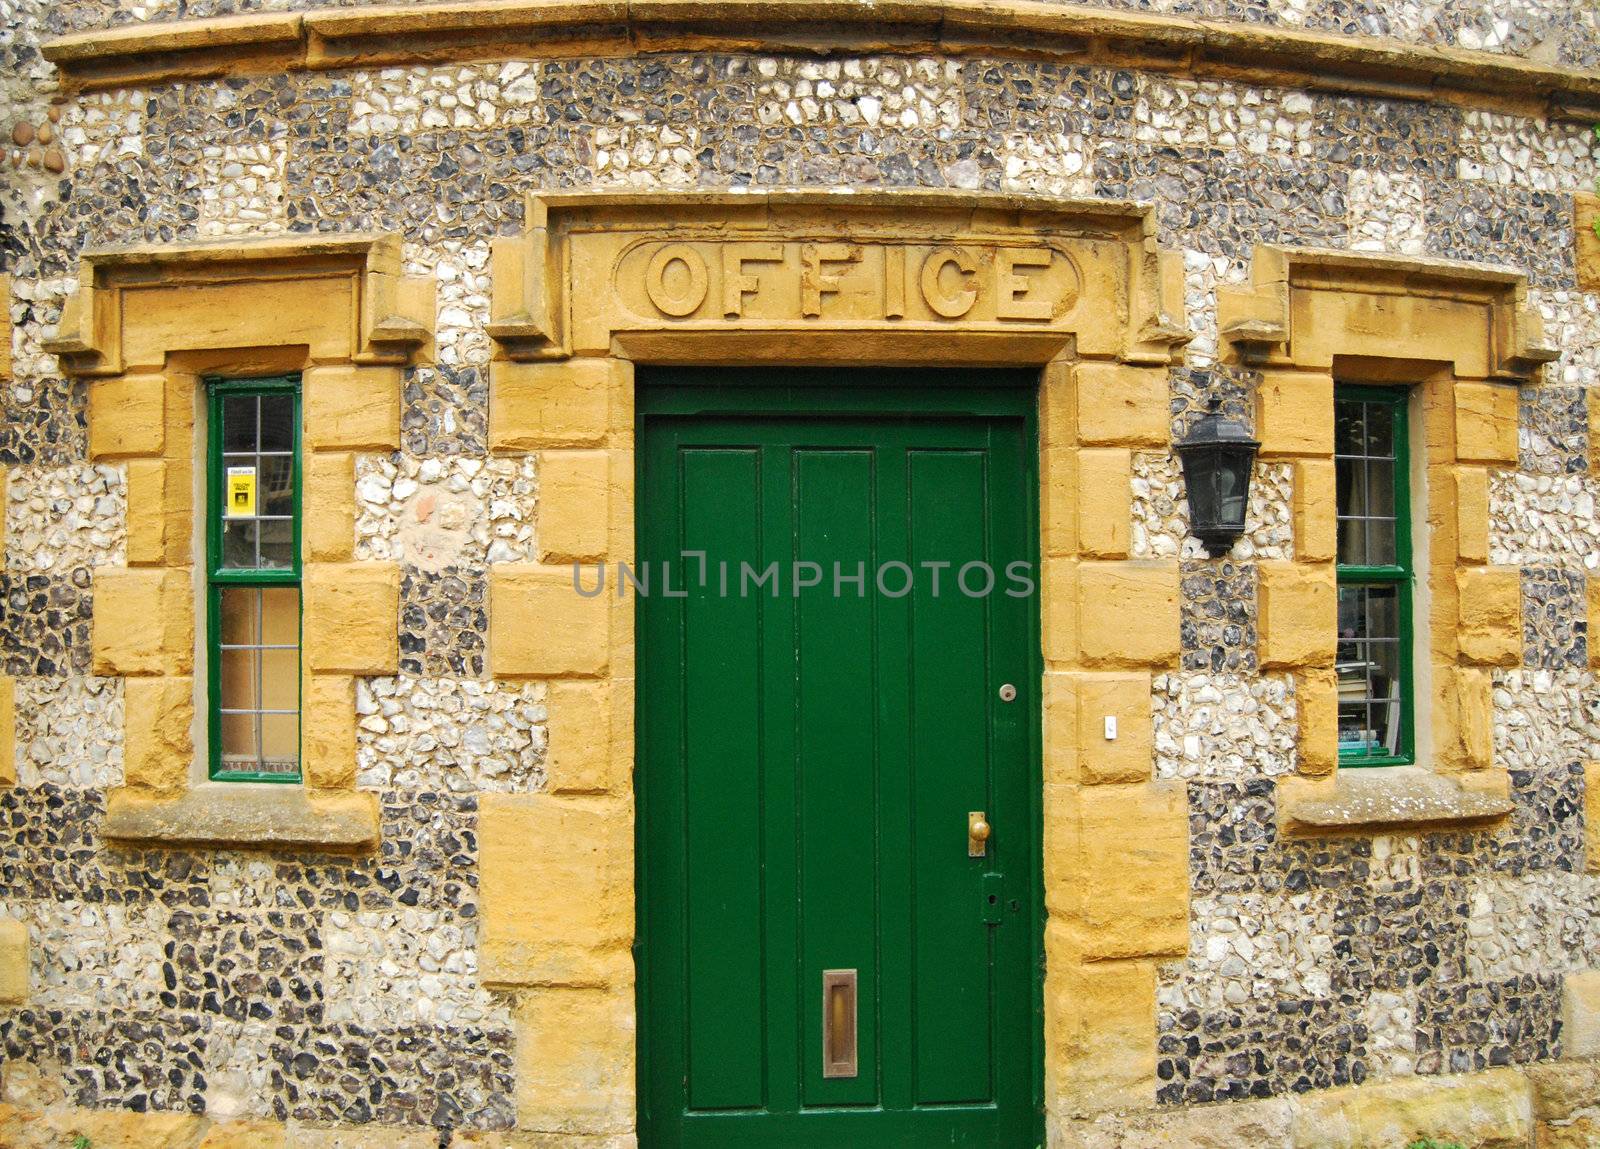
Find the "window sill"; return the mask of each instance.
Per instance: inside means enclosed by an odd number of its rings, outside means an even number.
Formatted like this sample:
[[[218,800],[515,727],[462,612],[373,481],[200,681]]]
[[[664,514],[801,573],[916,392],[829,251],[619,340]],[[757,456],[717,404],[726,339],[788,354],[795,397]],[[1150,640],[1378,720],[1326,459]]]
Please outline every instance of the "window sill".
[[[1411,831],[1486,827],[1508,815],[1514,807],[1509,795],[1509,778],[1504,770],[1487,770],[1458,775],[1441,775],[1415,765],[1337,770],[1330,778],[1284,778],[1278,786],[1278,813],[1280,832],[1288,836],[1326,836],[1344,833]]]
[[[119,844],[256,849],[314,848],[342,852],[369,851],[378,846],[379,818],[376,794],[354,791],[307,791],[303,786],[280,783],[206,782],[173,797],[152,797],[125,788],[112,791],[101,833],[105,839]]]

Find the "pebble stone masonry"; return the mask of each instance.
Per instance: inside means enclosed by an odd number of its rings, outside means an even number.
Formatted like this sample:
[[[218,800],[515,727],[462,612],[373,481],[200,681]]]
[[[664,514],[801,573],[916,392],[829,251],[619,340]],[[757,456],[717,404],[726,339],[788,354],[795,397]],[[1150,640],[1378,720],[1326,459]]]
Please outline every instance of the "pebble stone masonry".
[[[1511,655],[1484,661],[1494,768],[1506,771],[1510,814],[1482,825],[1390,825],[1320,836],[1291,835],[1279,810],[1315,710],[1300,663],[1273,658],[1261,605],[1299,559],[1311,461],[1270,451],[1257,465],[1247,533],[1216,561],[1190,536],[1181,473],[1167,446],[1134,445],[1118,467],[1111,558],[1171,566],[1178,596],[1174,658],[1148,675],[1149,781],[1174,785],[1187,817],[1187,953],[1154,957],[1154,999],[1132,1026],[1148,1073],[1110,1105],[1046,1096],[1051,1146],[1395,1146],[1424,1133],[1492,1146],[1600,1146],[1600,937],[1600,879],[1589,763],[1600,759],[1600,655],[1587,634],[1600,573],[1600,519],[1590,400],[1600,389],[1600,255],[1590,245],[1600,84],[1575,104],[1499,81],[1440,90],[1334,66],[1341,43],[1468,75],[1484,61],[1573,77],[1600,67],[1600,9],[1585,0],[1152,0],[1061,7],[1189,28],[1314,37],[1321,63],[1205,70],[1177,50],[1143,62],[1091,35],[1080,49],[913,43],[848,22],[824,49],[638,42],[638,50],[502,47],[480,37],[425,61],[304,59],[303,31],[249,48],[218,35],[211,65],[117,49],[117,35],[154,23],[363,8],[360,0],[0,0],[0,250],[9,336],[0,347],[0,1146],[209,1146],[616,1149],[635,1144],[629,1119],[552,1120],[546,1090],[610,1089],[548,1068],[524,992],[481,976],[480,806],[551,789],[552,730],[571,684],[495,675],[490,640],[496,567],[543,562],[540,452],[491,449],[493,244],[523,235],[529,197],[548,193],[900,188],[1148,203],[1183,314],[1160,423],[1177,437],[1211,396],[1254,425],[1267,384],[1228,314],[1271,244],[1512,269],[1555,357],[1526,371],[1515,409],[1516,449],[1486,472],[1487,569],[1515,572]],[[114,792],[129,783],[133,680],[96,661],[92,635],[102,583],[137,567],[129,525],[145,460],[91,450],[90,387],[58,350],[64,305],[80,287],[80,254],[107,246],[356,234],[399,236],[396,277],[427,285],[427,347],[401,366],[395,433],[324,455],[351,510],[333,547],[352,568],[396,571],[393,665],[353,678],[353,790],[374,802],[377,847],[353,851],[111,843],[101,832]]]

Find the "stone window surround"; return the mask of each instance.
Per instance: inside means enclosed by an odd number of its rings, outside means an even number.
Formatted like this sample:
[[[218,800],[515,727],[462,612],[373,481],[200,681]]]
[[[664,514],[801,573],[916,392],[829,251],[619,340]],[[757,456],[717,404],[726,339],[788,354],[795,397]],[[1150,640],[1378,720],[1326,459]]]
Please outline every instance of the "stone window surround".
[[[1510,814],[1509,775],[1492,764],[1491,668],[1521,665],[1521,572],[1487,564],[1489,471],[1517,467],[1519,384],[1532,382],[1557,352],[1543,345],[1540,317],[1527,306],[1526,277],[1512,270],[1437,259],[1262,245],[1256,246],[1250,285],[1218,290],[1219,329],[1235,360],[1262,372],[1256,413],[1262,458],[1293,462],[1296,562],[1260,565],[1260,665],[1294,672],[1300,711],[1298,774],[1279,785],[1279,819],[1286,832],[1316,834],[1491,823]],[[1416,767],[1337,768],[1336,614],[1333,389],[1340,382],[1403,385],[1413,389],[1413,529],[1419,579],[1415,610]]]
[[[79,284],[47,349],[58,355],[64,373],[88,380],[89,458],[124,464],[129,488],[127,566],[98,571],[92,635],[94,674],[126,678],[125,785],[110,791],[102,834],[109,840],[163,845],[370,850],[378,842],[377,796],[355,790],[355,678],[396,671],[399,567],[354,560],[354,451],[398,449],[401,366],[429,353],[433,281],[402,277],[398,236],[369,235],[153,245],[92,250],[81,256]],[[255,377],[293,373],[302,375],[304,518],[302,784],[210,782],[203,759],[203,636],[196,625],[203,543],[196,507],[203,505],[202,376]]]

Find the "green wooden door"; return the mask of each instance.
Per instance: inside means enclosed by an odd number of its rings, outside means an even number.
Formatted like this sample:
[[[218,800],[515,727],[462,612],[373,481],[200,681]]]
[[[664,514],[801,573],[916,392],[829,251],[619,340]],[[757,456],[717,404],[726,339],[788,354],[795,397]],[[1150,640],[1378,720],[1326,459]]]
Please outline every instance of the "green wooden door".
[[[738,373],[641,373],[639,556],[651,593],[639,597],[641,1113],[644,1149],[888,1149],[941,1146],[1037,1146],[1040,930],[1037,787],[1037,595],[1031,592],[1037,518],[1031,386],[990,371],[968,388],[939,373],[859,372],[847,378],[790,372]],[[993,829],[983,857],[969,856],[969,816],[981,810]]]

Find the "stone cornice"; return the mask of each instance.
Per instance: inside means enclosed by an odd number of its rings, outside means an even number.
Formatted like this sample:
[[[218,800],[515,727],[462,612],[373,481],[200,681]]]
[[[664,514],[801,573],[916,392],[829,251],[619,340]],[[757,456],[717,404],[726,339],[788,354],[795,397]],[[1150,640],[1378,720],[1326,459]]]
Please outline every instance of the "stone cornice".
[[[1218,288],[1218,320],[1220,336],[1242,362],[1257,365],[1277,364],[1287,356],[1292,361],[1293,323],[1292,288],[1311,288],[1334,294],[1449,300],[1481,305],[1484,324],[1481,334],[1490,349],[1490,377],[1523,382],[1536,377],[1541,366],[1558,358],[1558,349],[1545,343],[1541,315],[1528,305],[1526,276],[1515,269],[1440,258],[1260,244],[1255,249],[1249,285],[1224,285]],[[1463,349],[1476,340],[1464,339]]]
[[[80,255],[77,290],[67,300],[55,334],[45,340],[45,349],[60,357],[63,371],[76,376],[113,376],[124,371],[123,341],[124,295],[130,291],[175,285],[334,276],[351,280],[352,358],[362,364],[406,364],[429,344],[435,306],[433,279],[403,274],[398,234],[293,234],[273,237],[117,246],[87,250]],[[182,317],[171,321],[181,328]]]
[[[828,52],[833,50],[1010,54],[1154,69],[1192,76],[1244,80],[1329,91],[1484,104],[1565,119],[1600,119],[1600,73],[1495,54],[1262,26],[1026,0],[549,0],[459,0],[453,3],[265,14],[137,25],[61,36],[42,48],[69,88],[125,86],[183,78],[498,58],[516,55],[619,55],[680,49]]]

